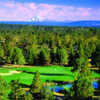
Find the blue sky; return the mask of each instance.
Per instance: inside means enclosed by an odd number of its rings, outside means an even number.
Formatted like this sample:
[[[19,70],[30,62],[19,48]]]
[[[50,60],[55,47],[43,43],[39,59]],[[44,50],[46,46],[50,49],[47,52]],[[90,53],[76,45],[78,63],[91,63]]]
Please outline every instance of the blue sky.
[[[63,5],[68,5],[79,6],[83,7],[81,6],[88,7],[100,7],[100,0],[11,0],[17,2],[23,2],[21,3],[28,2],[41,3],[53,4],[60,5],[60,4]],[[10,0],[4,0],[7,1],[12,1]]]
[[[69,21],[86,20],[100,20],[100,0],[0,0],[0,21],[26,21],[37,20],[37,19],[41,21],[47,20],[52,21]]]

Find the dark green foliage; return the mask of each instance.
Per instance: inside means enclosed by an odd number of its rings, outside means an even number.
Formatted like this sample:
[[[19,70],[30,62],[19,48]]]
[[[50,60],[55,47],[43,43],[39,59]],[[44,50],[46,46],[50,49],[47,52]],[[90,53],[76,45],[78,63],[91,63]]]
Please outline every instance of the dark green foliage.
[[[40,93],[41,87],[40,75],[41,74],[37,71],[35,75],[30,88],[30,92],[33,94]]]
[[[96,50],[93,54],[93,58],[92,56],[93,62],[94,62],[96,66],[100,68],[100,44],[98,45],[97,46]]]
[[[80,27],[61,27],[41,26],[37,26],[17,25],[6,25],[2,24],[1,26],[0,24],[0,62],[1,64],[5,63],[10,64],[24,64],[37,65],[42,64],[40,65],[59,64],[68,64],[75,67],[73,68],[78,70],[75,71],[78,71],[79,75],[75,80],[73,84],[73,87],[71,91],[71,96],[69,92],[67,95],[67,99],[65,97],[65,100],[70,99],[77,100],[81,100],[81,99],[85,100],[93,95],[92,81],[91,72],[89,66],[88,58],[92,58],[92,61],[95,67],[95,64],[99,69],[100,63],[100,28],[90,28],[84,27],[86,28]],[[12,100],[33,100],[33,97],[38,100],[42,98],[44,100],[48,100],[46,99],[54,100],[53,95],[49,90],[48,88],[43,88],[41,91],[41,84],[40,79],[39,72],[36,72],[36,74],[33,80],[30,90],[30,92],[26,95],[24,88],[22,88],[18,81],[13,81],[12,84]],[[7,97],[8,93],[5,91],[7,90],[5,86],[6,82],[4,82],[1,78],[0,93],[0,100],[4,97],[8,98]],[[6,100],[8,99],[4,99],[2,100]]]
[[[39,54],[39,64],[46,65],[44,64],[49,64],[50,62],[50,53],[48,48],[46,47],[42,47]]]
[[[53,94],[53,92],[52,90],[51,92],[49,87],[45,85],[45,86],[42,87],[41,92],[41,100],[55,100],[55,98]]]
[[[34,99],[31,93],[28,92],[28,94],[26,94],[22,100],[34,100]]]
[[[6,62],[12,64],[14,56],[14,48],[11,47],[8,52],[8,56],[6,58]]]
[[[73,57],[75,55],[74,48],[74,42],[75,41],[71,40],[69,46],[70,53],[71,53]]]
[[[100,89],[100,78],[98,81],[99,87],[99,91]]]
[[[8,93],[9,87],[6,81],[0,76],[0,100],[8,100]]]
[[[28,51],[28,63],[32,65],[35,64],[37,64],[38,56],[38,50],[36,46],[33,46],[29,48]]]
[[[14,52],[14,56],[13,63],[16,64],[21,64],[19,65],[24,64],[25,64],[25,58],[24,57],[21,49],[16,47]]]
[[[15,80],[11,81],[11,99],[14,100],[20,100],[22,94],[23,96],[25,94],[25,92],[21,87],[18,80]]]
[[[4,50],[2,46],[0,44],[0,63],[1,65],[4,61]]]
[[[46,64],[46,65],[51,64],[68,64],[72,66],[77,66],[75,60],[80,55],[79,52],[81,48],[85,48],[83,50],[83,53],[85,50],[85,55],[93,58],[93,64],[97,66],[99,66],[99,49],[98,51],[100,40],[99,42],[100,34],[100,29],[98,28],[91,28],[73,27],[61,27],[43,26],[36,26],[18,25],[7,25],[4,24],[0,25],[0,40],[1,48],[0,46],[1,52],[1,56],[2,63],[13,64],[29,64],[33,65]],[[4,49],[4,56],[2,56],[3,52]],[[21,50],[16,50],[18,48]],[[69,59],[66,58],[70,57],[69,58]],[[13,49],[16,48],[15,50]],[[19,57],[20,55],[20,59]]]
[[[22,87],[19,82],[18,80],[15,80],[11,81],[11,90],[10,99],[13,100],[33,100],[32,94],[28,92],[26,93],[25,89],[23,88]]]
[[[50,52],[51,62],[52,63],[54,64],[57,63],[57,47],[53,48],[52,48]]]
[[[56,53],[57,58],[57,62],[60,64],[68,64],[68,54],[66,49],[64,48],[57,48],[57,55]]]
[[[11,36],[6,35],[5,38],[4,47],[6,60],[6,63],[12,63],[12,62],[13,57],[12,59],[13,54],[13,49],[15,48],[13,48],[11,40],[12,40],[11,37]]]
[[[93,95],[94,90],[92,84],[92,72],[90,70],[89,61],[88,63],[88,58],[84,56],[82,57],[80,57],[77,62],[79,67],[78,68],[78,78],[74,81],[73,86],[71,92],[72,90],[71,94],[72,98],[75,98],[72,100],[84,100],[88,98],[91,98]]]

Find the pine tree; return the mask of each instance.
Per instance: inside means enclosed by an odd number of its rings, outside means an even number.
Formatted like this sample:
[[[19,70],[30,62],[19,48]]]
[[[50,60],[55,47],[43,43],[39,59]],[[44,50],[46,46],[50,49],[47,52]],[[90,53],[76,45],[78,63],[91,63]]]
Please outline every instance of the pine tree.
[[[5,44],[4,45],[5,55],[6,59],[6,63],[12,63],[12,58],[13,60],[12,55],[13,57],[13,51],[14,49],[11,43],[11,36],[6,37],[8,36],[6,36]]]
[[[71,93],[73,100],[84,100],[92,97],[93,96],[93,92],[94,90],[92,84],[92,73],[90,69],[90,65],[89,67],[90,63],[88,62],[88,58],[85,54],[84,49],[82,46],[81,44],[79,54],[79,58],[77,59],[78,71],[78,78],[74,81],[73,86],[71,92]]]
[[[56,54],[57,58],[57,62],[60,64],[68,64],[68,54],[66,49],[64,48],[57,48],[57,56]]]
[[[36,46],[32,46],[31,48],[29,48],[28,52],[29,50],[28,55],[28,60],[29,64],[31,64],[32,65],[37,63],[38,57],[38,50]]]
[[[30,91],[33,95],[36,94],[40,93],[41,87],[40,75],[41,74],[37,71],[32,82],[30,89]]]
[[[23,100],[34,100],[34,99],[31,93],[29,91],[26,95],[25,93]]]
[[[0,44],[0,63],[3,63],[4,54],[4,50]]]
[[[6,57],[6,62],[12,64],[14,56],[13,58],[14,50],[15,49],[11,47],[8,51],[8,55]]]
[[[100,44],[98,44],[96,48],[96,50],[93,54],[93,58],[92,56],[93,61],[97,67],[99,67],[100,70]]]
[[[19,93],[18,92],[21,87],[20,88],[19,81],[17,80],[12,80],[11,83],[11,92],[12,90],[11,95],[11,99],[14,100],[18,100],[19,96]]]
[[[14,61],[13,59],[14,64],[19,64],[22,65],[20,64],[25,64],[25,58],[24,57],[21,49],[16,47],[15,49],[14,56]]]
[[[50,90],[49,86],[45,85],[46,86],[43,86],[41,90],[41,94],[42,100],[55,100],[55,98],[53,94],[54,92]]]
[[[50,56],[49,49],[46,47],[42,47],[39,54],[39,64],[46,65],[44,64],[49,64],[50,62]]]
[[[93,92],[94,90],[92,84],[92,74],[89,67],[88,68],[89,63],[88,62],[88,58],[86,61],[85,59],[84,66],[81,66],[83,67],[79,69],[79,75],[77,79],[77,80],[74,81],[72,91],[72,95],[74,99],[75,100],[84,100],[88,98],[93,96]]]
[[[21,87],[19,81],[17,80],[13,80],[11,83],[11,88],[12,86],[11,90],[10,99],[13,100],[34,100],[31,93],[27,92],[29,93],[26,92],[24,88]]]
[[[0,76],[0,100],[8,100],[8,93],[9,87],[6,81]]]
[[[53,47],[55,48],[52,48],[50,52],[51,62],[51,63],[55,64],[53,63],[57,63],[57,59],[56,55],[57,51],[57,47]]]

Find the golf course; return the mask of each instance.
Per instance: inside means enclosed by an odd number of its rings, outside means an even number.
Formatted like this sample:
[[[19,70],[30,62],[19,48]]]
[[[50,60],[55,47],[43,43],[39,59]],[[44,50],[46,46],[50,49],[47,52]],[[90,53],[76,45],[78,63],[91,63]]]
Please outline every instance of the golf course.
[[[84,27],[67,27],[59,26],[61,27],[53,26],[40,26],[20,25],[0,24],[0,79],[0,100],[100,100],[100,45],[100,28]]]
[[[39,71],[40,73],[40,78],[41,82],[51,81],[49,82],[56,81],[61,81],[70,82],[74,81],[75,75],[77,75],[77,72],[72,72],[72,67],[66,67],[57,65],[47,66],[28,66],[14,67],[13,65],[7,66],[6,65],[1,68],[0,69],[0,74],[8,83],[12,81],[13,80],[19,80],[21,84],[29,85],[31,84],[34,77],[34,73],[35,75],[36,71]],[[92,73],[94,80],[98,78],[100,78],[100,74],[96,73],[97,72],[92,71]]]

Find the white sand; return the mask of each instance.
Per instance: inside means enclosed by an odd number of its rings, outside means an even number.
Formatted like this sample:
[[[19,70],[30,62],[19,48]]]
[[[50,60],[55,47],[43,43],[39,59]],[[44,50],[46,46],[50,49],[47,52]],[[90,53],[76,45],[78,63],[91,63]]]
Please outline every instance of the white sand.
[[[8,73],[0,73],[1,76],[6,76],[16,74],[21,73],[21,71],[11,71]]]

